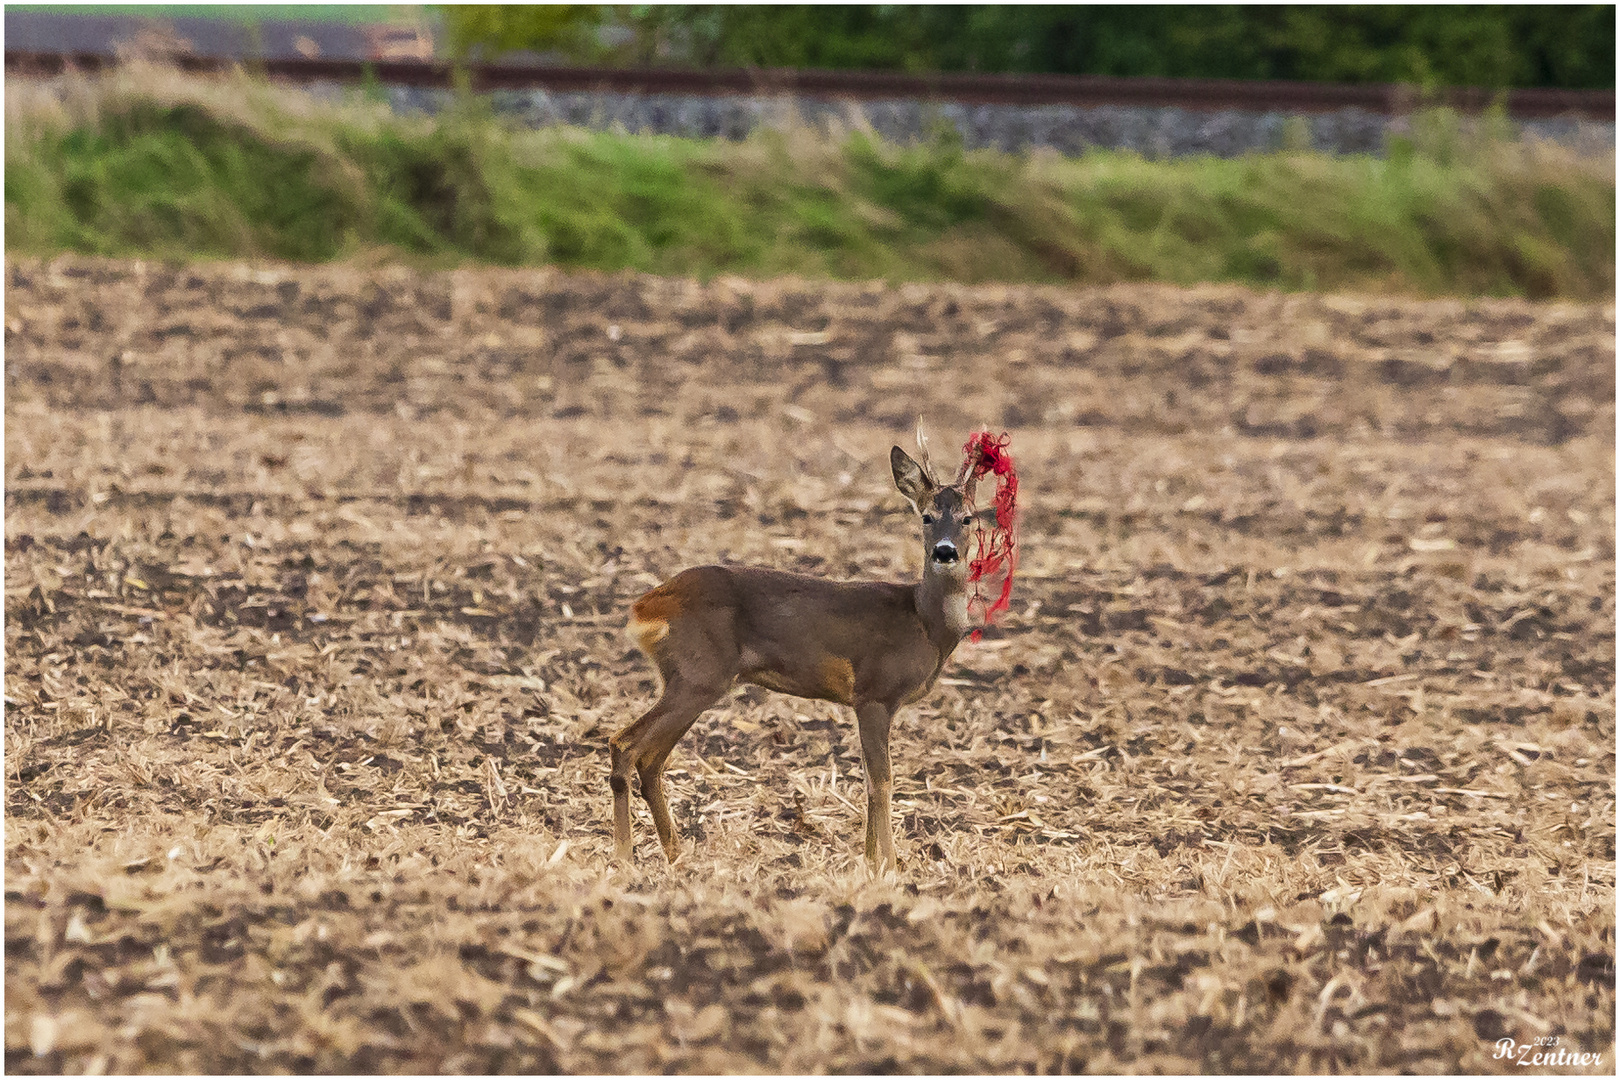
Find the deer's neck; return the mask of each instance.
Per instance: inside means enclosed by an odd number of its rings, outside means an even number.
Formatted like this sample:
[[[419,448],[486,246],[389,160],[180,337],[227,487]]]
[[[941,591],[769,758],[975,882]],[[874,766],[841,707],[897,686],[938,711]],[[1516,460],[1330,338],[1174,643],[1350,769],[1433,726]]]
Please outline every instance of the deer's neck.
[[[972,628],[968,611],[968,595],[964,578],[939,569],[930,561],[925,564],[922,580],[916,587],[916,606],[930,639],[941,652],[942,657],[947,656]]]

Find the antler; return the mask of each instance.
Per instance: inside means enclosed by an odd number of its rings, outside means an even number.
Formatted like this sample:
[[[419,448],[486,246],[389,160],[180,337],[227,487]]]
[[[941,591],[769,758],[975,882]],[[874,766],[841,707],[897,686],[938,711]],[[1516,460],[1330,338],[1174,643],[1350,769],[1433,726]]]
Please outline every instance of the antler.
[[[919,465],[924,477],[930,485],[938,487],[938,483],[931,462],[928,443],[921,418],[919,416],[915,437],[919,452]]]

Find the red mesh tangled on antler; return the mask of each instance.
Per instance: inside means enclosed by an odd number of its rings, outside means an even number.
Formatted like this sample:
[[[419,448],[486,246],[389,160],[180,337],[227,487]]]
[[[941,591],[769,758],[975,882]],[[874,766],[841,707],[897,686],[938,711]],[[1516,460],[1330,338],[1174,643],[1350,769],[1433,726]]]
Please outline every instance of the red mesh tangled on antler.
[[[1018,478],[1008,447],[1009,436],[1004,433],[998,438],[984,430],[974,434],[964,447],[965,460],[956,482],[963,486],[970,502],[978,479],[993,474],[996,480],[994,503],[997,524],[990,528],[979,526],[976,532],[974,557],[970,560],[968,582],[973,587],[968,610],[980,614],[986,626],[1008,607],[1017,560],[1016,505]],[[981,632],[975,629],[971,638],[978,640]],[[999,580],[999,593],[990,598]]]

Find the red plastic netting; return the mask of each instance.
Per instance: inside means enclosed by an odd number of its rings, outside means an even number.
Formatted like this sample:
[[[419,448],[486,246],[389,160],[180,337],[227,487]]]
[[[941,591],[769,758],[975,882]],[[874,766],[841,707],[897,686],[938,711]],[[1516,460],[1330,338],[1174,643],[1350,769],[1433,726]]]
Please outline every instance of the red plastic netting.
[[[1008,450],[1009,436],[1004,433],[998,438],[984,430],[974,434],[964,447],[964,463],[955,483],[962,485],[971,503],[977,481],[987,475],[994,475],[996,483],[994,499],[995,523],[993,527],[976,525],[974,555],[969,564],[968,582],[972,587],[968,609],[988,626],[1008,607],[1017,560],[1016,504],[1018,487],[1016,470]],[[971,639],[978,640],[981,632],[975,629]]]

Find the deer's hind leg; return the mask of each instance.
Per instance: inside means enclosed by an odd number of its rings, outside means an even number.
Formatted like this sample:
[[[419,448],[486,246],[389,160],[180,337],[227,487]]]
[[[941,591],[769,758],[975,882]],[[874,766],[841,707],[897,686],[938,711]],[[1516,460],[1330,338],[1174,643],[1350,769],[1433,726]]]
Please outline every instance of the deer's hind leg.
[[[612,737],[610,785],[614,800],[615,855],[622,861],[631,861],[633,849],[629,803],[629,774],[634,769],[641,782],[641,793],[653,816],[655,828],[668,860],[673,864],[680,850],[663,785],[663,769],[675,745],[697,719],[725,693],[735,676],[735,665],[718,662],[718,656],[707,661],[691,660],[683,664],[668,659],[668,653],[661,650],[656,659],[664,678],[663,694],[649,711]]]

